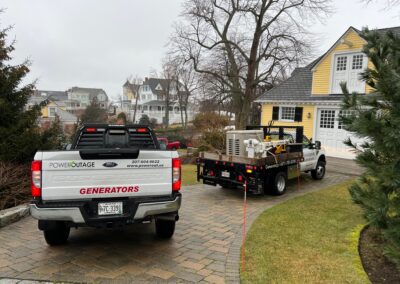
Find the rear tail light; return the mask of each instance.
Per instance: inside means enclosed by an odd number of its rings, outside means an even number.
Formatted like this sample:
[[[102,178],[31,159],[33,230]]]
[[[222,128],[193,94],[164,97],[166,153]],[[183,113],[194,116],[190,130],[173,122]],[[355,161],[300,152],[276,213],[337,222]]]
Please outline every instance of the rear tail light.
[[[179,158],[173,158],[172,161],[172,190],[175,191],[179,191],[181,188],[181,162]]]
[[[40,197],[41,195],[41,178],[42,162],[40,161],[33,161],[31,165],[31,193],[33,197]]]

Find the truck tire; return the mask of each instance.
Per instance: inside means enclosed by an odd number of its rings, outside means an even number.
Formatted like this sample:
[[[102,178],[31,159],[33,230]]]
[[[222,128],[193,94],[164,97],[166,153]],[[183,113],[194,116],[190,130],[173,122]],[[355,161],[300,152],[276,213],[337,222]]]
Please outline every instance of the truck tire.
[[[172,237],[174,233],[175,229],[175,221],[163,220],[157,220],[157,218],[155,222],[156,230],[156,235],[160,238],[164,239],[168,239]]]
[[[66,243],[69,237],[70,229],[64,222],[57,222],[54,228],[44,230],[44,237],[48,245],[52,246],[61,245]]]
[[[317,180],[321,180],[324,177],[326,170],[325,162],[322,161],[318,161],[316,167],[316,169],[311,171],[311,175],[313,179]]]
[[[282,172],[278,172],[271,180],[272,184],[271,185],[271,190],[273,195],[282,195],[286,192],[287,184],[287,176],[285,172],[281,171]]]

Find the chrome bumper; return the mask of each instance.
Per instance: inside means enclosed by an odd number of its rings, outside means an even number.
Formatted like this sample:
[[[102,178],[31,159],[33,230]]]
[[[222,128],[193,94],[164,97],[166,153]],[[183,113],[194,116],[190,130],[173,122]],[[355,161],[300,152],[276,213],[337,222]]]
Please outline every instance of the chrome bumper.
[[[33,218],[40,220],[67,221],[70,221],[74,223],[85,223],[84,219],[79,208],[77,207],[55,208],[40,208],[35,205],[37,204],[30,204],[30,213]],[[133,219],[136,220],[144,219],[146,217],[158,215],[168,213],[177,212],[181,205],[181,196],[177,196],[174,200],[170,201],[157,202],[149,203],[140,203],[135,214]]]

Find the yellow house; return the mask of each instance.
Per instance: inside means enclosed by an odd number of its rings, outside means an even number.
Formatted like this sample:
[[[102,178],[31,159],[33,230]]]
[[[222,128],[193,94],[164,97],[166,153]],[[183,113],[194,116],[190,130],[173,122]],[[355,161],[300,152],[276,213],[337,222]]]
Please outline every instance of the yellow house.
[[[41,108],[41,116],[42,118],[53,117],[61,110],[65,111],[66,109],[66,107],[64,103],[62,102],[49,101],[49,103]]]
[[[303,126],[305,136],[314,141],[319,140],[329,156],[348,158],[354,158],[354,153],[342,142],[349,137],[355,142],[362,142],[344,129],[338,119],[340,115],[346,115],[341,109],[343,95],[340,86],[340,82],[346,82],[350,92],[356,91],[361,94],[367,94],[373,91],[360,78],[360,73],[368,67],[373,66],[362,50],[366,42],[358,29],[350,27],[334,44],[326,53],[305,67],[295,69],[289,78],[276,87],[263,94],[257,101],[262,104],[262,110],[261,121],[262,125],[266,125],[272,120],[274,125],[297,126]],[[376,30],[380,33],[384,33],[390,30],[400,35],[400,27]]]

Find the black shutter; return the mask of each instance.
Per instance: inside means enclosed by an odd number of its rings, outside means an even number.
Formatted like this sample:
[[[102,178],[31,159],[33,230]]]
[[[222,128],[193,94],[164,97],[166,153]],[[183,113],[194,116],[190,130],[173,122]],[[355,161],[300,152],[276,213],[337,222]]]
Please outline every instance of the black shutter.
[[[273,108],[272,115],[272,120],[279,120],[279,108],[278,106],[274,106]]]
[[[295,119],[293,119],[297,122],[302,122],[303,111],[303,107],[296,107],[295,110]]]

